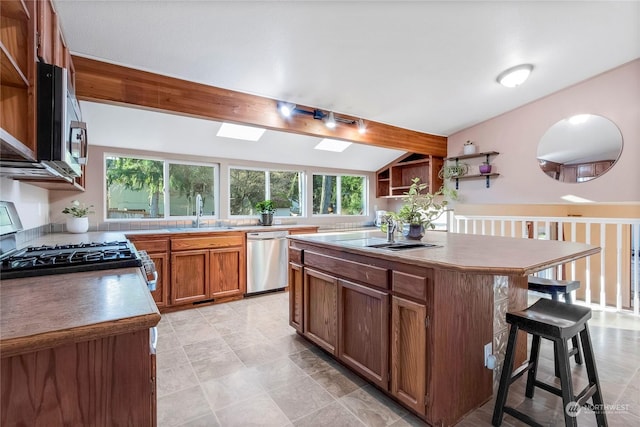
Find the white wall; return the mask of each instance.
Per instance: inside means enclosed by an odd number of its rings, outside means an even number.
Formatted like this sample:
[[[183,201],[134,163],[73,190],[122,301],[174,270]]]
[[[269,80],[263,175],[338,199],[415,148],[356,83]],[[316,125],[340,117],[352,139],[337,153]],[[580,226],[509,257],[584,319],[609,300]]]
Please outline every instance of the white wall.
[[[491,180],[491,187],[486,189],[484,179],[460,181],[460,203],[485,204],[537,204],[542,203],[557,204],[568,203],[560,197],[570,194],[599,203],[640,203],[640,59],[634,61],[492,119],[448,136],[448,156],[461,155],[464,141],[470,140],[476,142],[479,151],[496,151],[501,154],[492,159],[493,166],[500,176]],[[579,113],[590,113],[603,116],[614,122],[620,129],[623,139],[623,150],[618,162],[606,173],[594,180],[583,183],[565,183],[553,181],[539,169],[536,157],[538,142],[547,129],[559,120]],[[536,78],[534,69],[530,79]]]
[[[0,199],[4,201],[10,201],[14,203],[19,214],[24,230],[45,225],[49,223],[49,213],[48,190],[9,179],[5,178],[0,178]]]

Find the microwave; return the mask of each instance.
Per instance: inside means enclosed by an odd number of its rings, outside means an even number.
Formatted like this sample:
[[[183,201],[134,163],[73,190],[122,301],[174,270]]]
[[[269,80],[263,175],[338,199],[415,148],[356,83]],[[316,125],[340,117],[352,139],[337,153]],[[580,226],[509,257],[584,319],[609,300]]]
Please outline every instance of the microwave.
[[[86,164],[87,158],[87,132],[86,125],[82,120],[81,110],[75,95],[70,89],[67,69],[38,61],[37,70],[37,114],[36,118],[37,136],[37,154],[39,162],[63,176],[74,177],[80,177],[82,173],[81,165]]]

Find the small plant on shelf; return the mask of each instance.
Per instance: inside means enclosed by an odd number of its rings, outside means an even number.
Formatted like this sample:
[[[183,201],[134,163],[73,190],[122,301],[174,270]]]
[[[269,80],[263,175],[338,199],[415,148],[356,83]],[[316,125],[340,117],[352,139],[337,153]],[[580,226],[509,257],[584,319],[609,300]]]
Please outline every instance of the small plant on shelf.
[[[257,210],[261,215],[261,225],[268,226],[272,225],[273,220],[273,216],[275,212],[275,207],[273,201],[269,200],[265,200],[258,202],[255,206]]]

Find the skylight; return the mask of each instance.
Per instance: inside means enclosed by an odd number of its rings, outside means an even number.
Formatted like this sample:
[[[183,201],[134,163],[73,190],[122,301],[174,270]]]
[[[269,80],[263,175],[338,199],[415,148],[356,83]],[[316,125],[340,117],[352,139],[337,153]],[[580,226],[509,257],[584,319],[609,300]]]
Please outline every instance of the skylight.
[[[218,132],[216,136],[223,137],[243,140],[252,141],[258,141],[264,133],[265,129],[261,128],[239,125],[227,123],[223,123]]]
[[[346,141],[330,139],[325,138],[318,143],[314,148],[320,150],[330,151],[335,152],[342,152],[352,144]]]

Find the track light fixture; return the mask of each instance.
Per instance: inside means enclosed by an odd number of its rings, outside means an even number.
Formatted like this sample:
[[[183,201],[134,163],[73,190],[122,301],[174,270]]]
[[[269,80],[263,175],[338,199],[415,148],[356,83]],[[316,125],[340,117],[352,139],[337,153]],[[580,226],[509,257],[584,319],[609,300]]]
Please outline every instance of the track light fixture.
[[[325,125],[330,129],[334,129],[336,126],[336,122],[335,117],[333,112],[329,112],[329,113],[325,121]]]
[[[283,117],[288,118],[297,115],[308,115],[313,116],[314,119],[319,120],[323,120],[328,128],[333,129],[335,128],[338,122],[357,126],[359,134],[363,134],[366,133],[366,126],[363,119],[356,120],[343,118],[337,116],[331,111],[327,113],[319,109],[307,110],[298,107],[294,104],[280,101],[277,104],[277,109]]]

